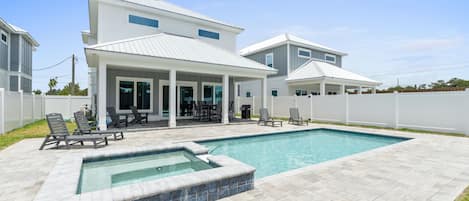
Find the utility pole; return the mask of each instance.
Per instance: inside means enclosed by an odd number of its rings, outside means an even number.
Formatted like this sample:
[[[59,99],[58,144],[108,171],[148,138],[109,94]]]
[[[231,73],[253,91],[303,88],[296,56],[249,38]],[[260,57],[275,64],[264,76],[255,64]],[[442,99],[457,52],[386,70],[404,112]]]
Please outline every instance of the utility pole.
[[[75,95],[75,56],[73,53],[72,58],[72,78],[71,93],[72,96]]]

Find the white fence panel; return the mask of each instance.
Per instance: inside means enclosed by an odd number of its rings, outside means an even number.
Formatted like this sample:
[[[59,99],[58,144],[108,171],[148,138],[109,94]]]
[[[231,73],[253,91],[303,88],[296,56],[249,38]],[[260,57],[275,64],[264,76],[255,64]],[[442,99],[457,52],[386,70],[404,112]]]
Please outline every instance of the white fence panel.
[[[274,107],[273,114],[271,111],[271,116],[278,117],[289,117],[289,108],[294,107],[296,107],[296,103],[295,96],[278,96],[274,98]]]
[[[22,103],[23,109],[23,125],[32,123],[34,122],[33,113],[33,95],[31,94],[23,94],[23,105]]]
[[[253,98],[251,97],[240,97],[238,98],[237,109],[236,107],[237,113],[241,113],[240,109],[242,105],[251,105],[251,108],[253,103]]]
[[[259,109],[262,108],[262,97],[253,97],[253,103],[251,108],[252,110],[252,115],[259,115]]]
[[[335,95],[333,96],[312,96],[312,100],[313,104],[312,114],[313,120],[324,121],[337,122],[341,122],[345,123],[346,119],[346,95]]]
[[[399,94],[399,108],[398,112],[399,116],[399,127],[447,132],[454,132],[463,133],[466,131],[469,120],[467,115],[469,111],[467,107],[468,101],[467,96],[469,96],[469,92],[443,92],[441,93],[419,93]]]
[[[395,100],[395,94],[365,94],[363,95],[349,95],[348,100],[348,113],[349,115],[348,122],[354,124],[369,125],[387,127],[395,127],[395,106],[396,108]]]
[[[63,115],[64,119],[68,119],[73,118],[73,113],[80,110],[84,105],[88,105],[88,107],[91,103],[90,97],[76,96],[45,96],[45,114],[56,113],[60,113]]]
[[[35,102],[34,109],[34,120],[39,120],[44,118],[45,111],[44,108],[44,100],[43,96],[34,96],[34,104]]]
[[[311,97],[305,96],[298,96],[300,97],[296,97],[297,107],[299,111],[300,117],[307,120],[307,119],[311,119],[311,109],[312,111]]]
[[[5,105],[4,107],[5,111],[4,116],[5,114],[5,132],[10,131],[16,128],[18,128],[22,126],[21,117],[21,109],[22,111],[21,102],[21,93],[17,92],[6,92],[5,95]]]

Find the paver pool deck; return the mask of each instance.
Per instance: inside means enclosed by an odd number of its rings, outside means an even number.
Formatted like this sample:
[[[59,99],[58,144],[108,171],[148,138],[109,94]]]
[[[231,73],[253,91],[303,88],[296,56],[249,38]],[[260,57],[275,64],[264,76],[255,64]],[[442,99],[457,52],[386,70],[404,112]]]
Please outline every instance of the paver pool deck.
[[[313,124],[308,128],[329,128],[415,138],[411,140],[334,160],[286,172],[256,180],[255,189],[223,200],[278,200],[365,201],[411,201],[427,200],[434,201],[453,201],[469,184],[469,138],[453,137],[412,133],[396,131]],[[110,141],[110,146],[96,150],[90,149],[53,150],[38,151],[42,139],[32,139],[24,140],[0,152],[0,200],[33,200],[36,194],[59,158],[69,154],[102,151],[117,149],[156,145],[179,142],[247,135],[277,131],[284,131],[302,129],[307,128],[289,125],[274,128],[249,124],[245,125],[229,125],[225,126],[188,128],[127,133],[125,141]]]

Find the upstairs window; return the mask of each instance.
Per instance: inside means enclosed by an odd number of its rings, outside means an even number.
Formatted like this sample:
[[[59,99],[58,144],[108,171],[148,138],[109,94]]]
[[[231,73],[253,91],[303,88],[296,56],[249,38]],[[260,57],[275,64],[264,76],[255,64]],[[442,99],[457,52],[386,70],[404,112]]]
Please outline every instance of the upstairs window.
[[[246,95],[247,98],[251,97],[251,93],[252,92],[248,91],[247,90]]]
[[[336,56],[334,55],[329,54],[325,54],[325,59],[323,59],[327,62],[336,64],[334,63],[336,63]]]
[[[7,34],[5,32],[1,31],[1,42],[5,44],[7,44]]]
[[[198,34],[199,36],[218,40],[220,39],[220,34],[218,33],[205,30],[199,29]]]
[[[271,90],[271,94],[273,97],[277,97],[278,95],[278,89],[273,89]]]
[[[311,50],[300,48],[298,50],[298,57],[303,58],[305,58],[310,59],[311,57]]]
[[[268,53],[270,54],[266,54],[265,57],[265,65],[270,66],[268,67],[273,67],[274,65],[274,57],[273,53]]]
[[[155,19],[153,19],[137,16],[133,15],[129,15],[129,23],[131,23],[141,25],[157,28],[159,27],[159,21]]]

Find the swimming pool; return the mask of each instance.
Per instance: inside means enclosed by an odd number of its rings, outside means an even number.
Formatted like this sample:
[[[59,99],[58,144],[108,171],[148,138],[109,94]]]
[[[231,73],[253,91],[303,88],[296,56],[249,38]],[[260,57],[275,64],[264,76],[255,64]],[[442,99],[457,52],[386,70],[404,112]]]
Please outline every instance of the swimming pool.
[[[198,142],[210,149],[209,153],[215,155],[225,155],[243,162],[256,168],[255,177],[257,179],[287,171],[330,160],[401,142],[408,139],[403,138],[391,137],[344,131],[324,129],[315,129],[313,130],[289,132],[267,135],[208,141]]]

